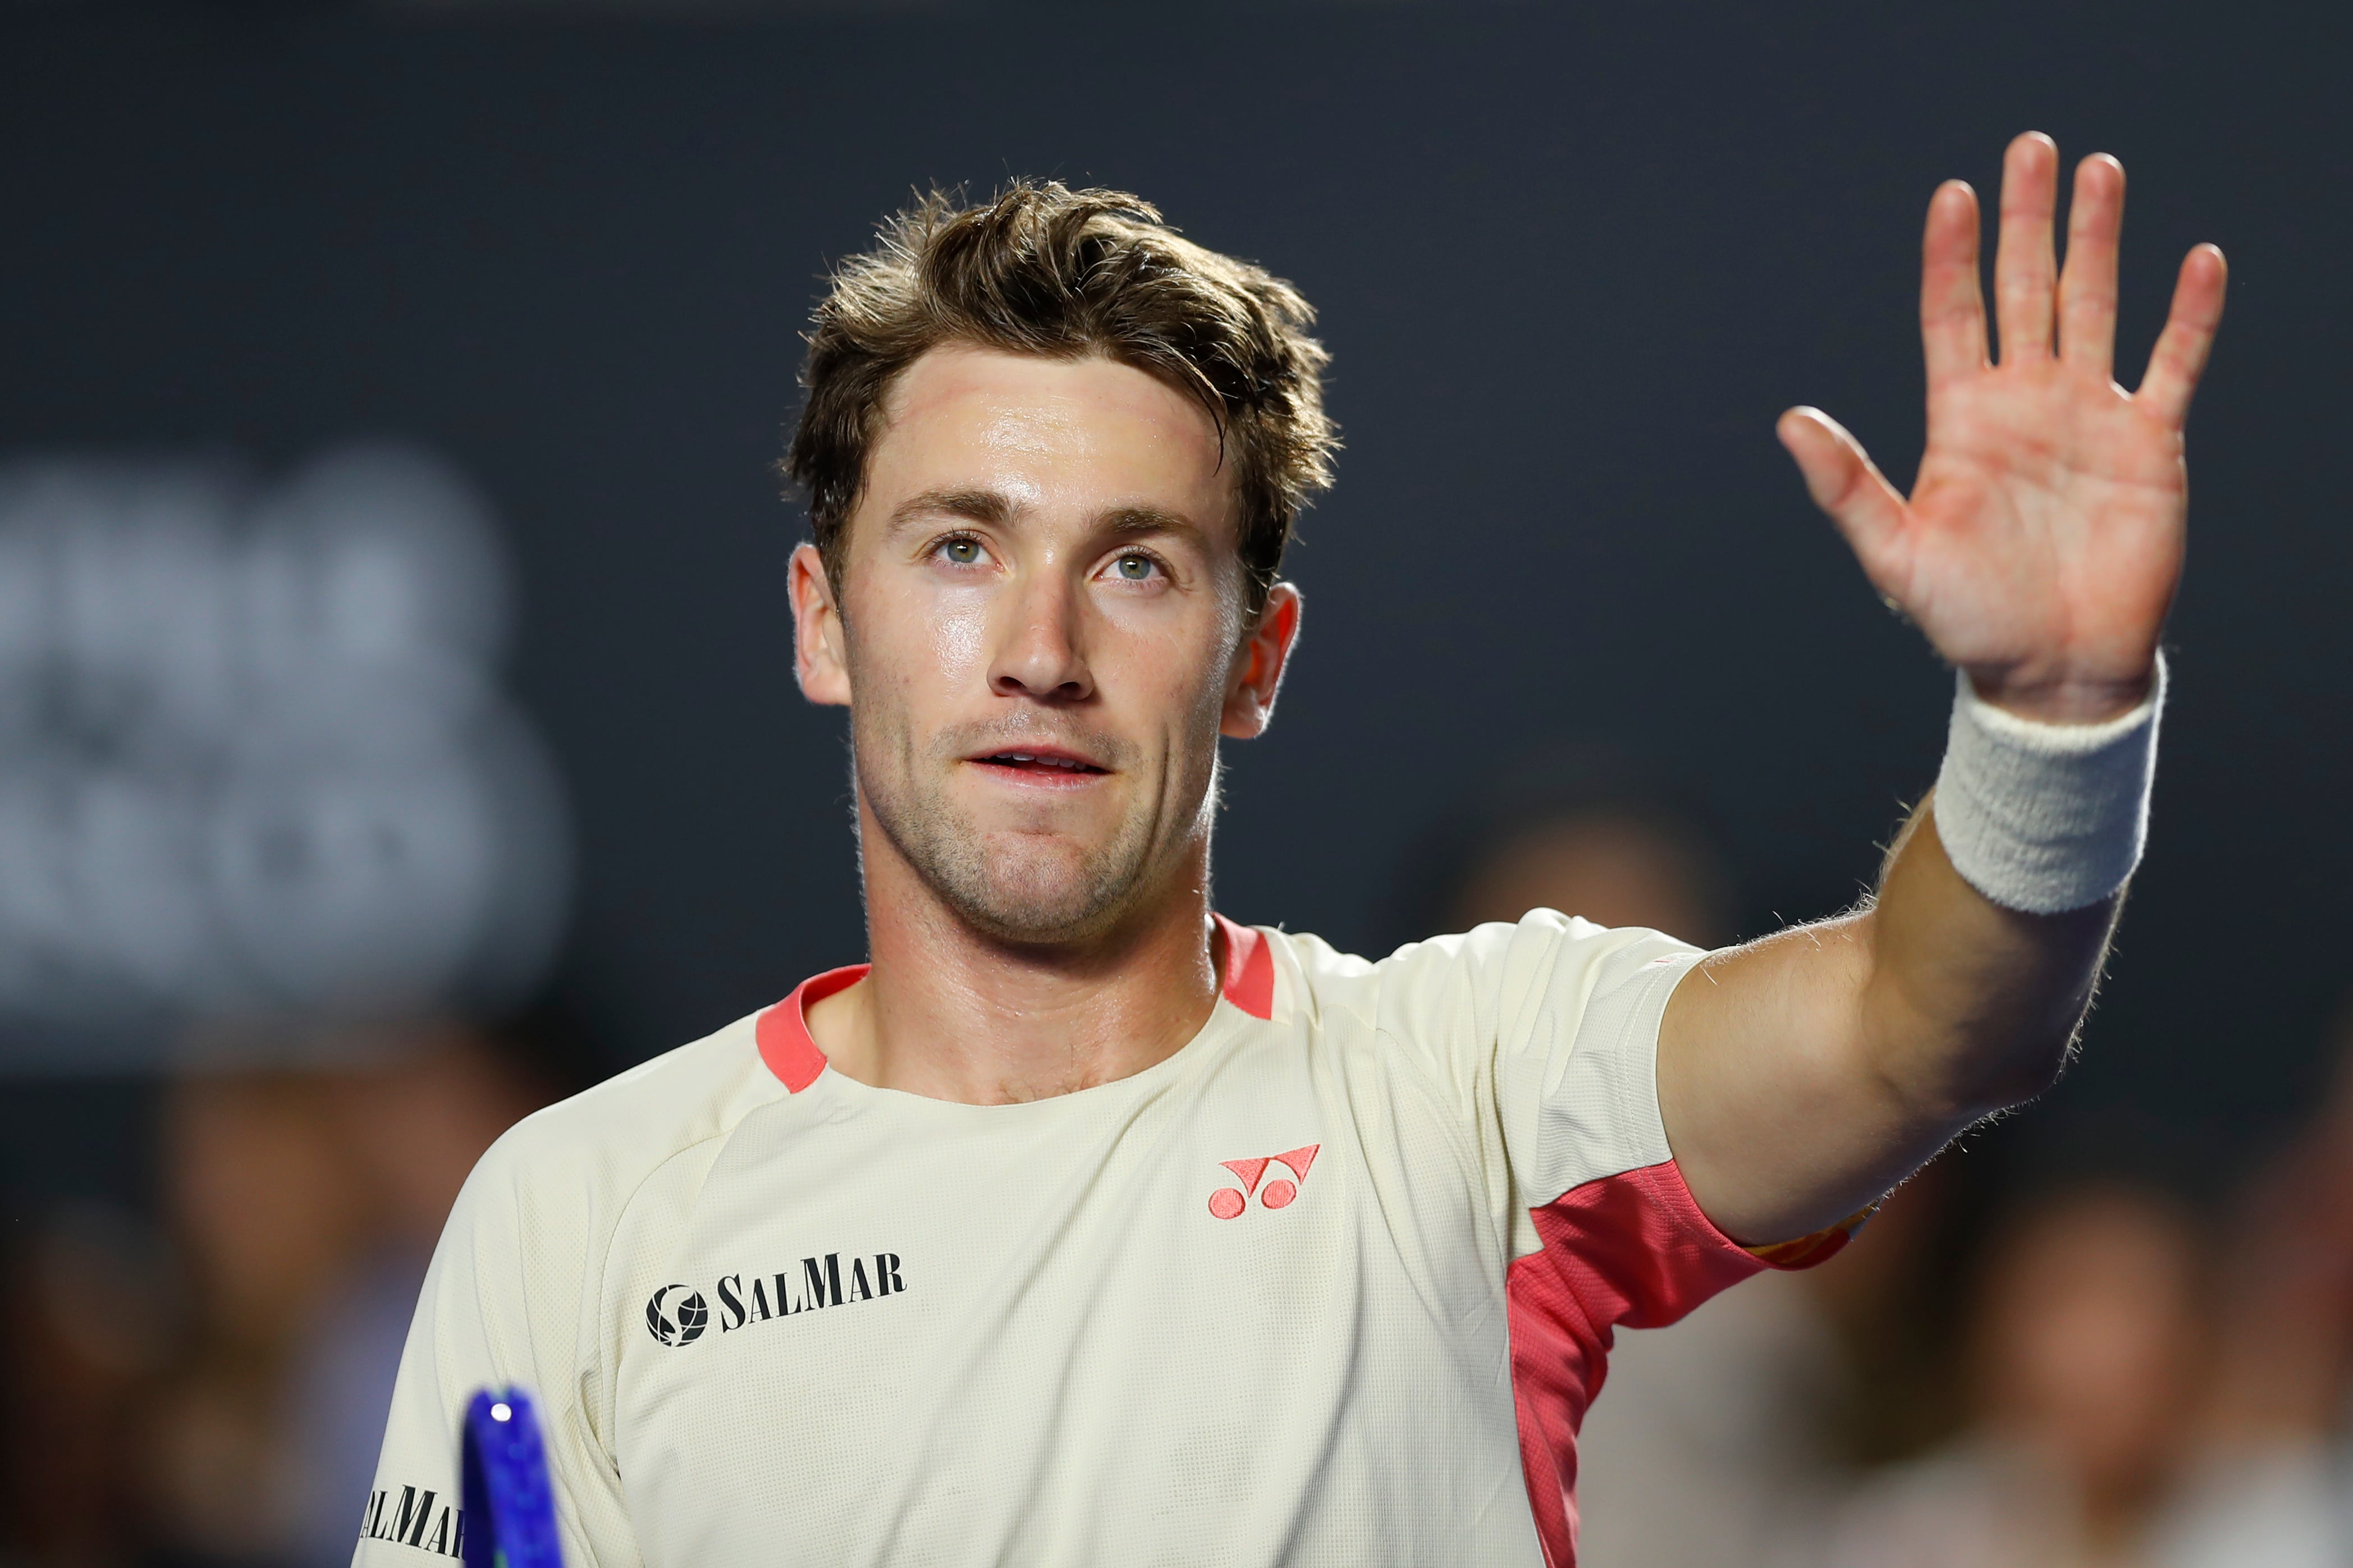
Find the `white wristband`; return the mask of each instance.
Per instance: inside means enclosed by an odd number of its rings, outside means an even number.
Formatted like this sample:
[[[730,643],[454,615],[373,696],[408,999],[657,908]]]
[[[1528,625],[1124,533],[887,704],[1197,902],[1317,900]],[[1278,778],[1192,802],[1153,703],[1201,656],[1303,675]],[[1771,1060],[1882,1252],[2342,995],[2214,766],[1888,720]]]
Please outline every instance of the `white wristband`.
[[[1982,700],[1961,673],[1933,806],[1936,830],[1953,866],[1967,881],[1996,904],[2026,912],[2053,914],[2098,903],[2119,890],[2138,863],[2146,836],[2158,722],[2168,680],[2161,656],[2150,695],[2133,711],[2097,725],[2051,724],[2022,719]]]

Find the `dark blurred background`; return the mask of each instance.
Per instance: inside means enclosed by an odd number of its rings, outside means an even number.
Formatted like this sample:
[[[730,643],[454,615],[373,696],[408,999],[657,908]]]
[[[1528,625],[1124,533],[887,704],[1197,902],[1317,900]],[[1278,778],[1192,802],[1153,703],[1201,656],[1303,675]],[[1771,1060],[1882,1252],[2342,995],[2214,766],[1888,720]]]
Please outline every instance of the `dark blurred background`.
[[[497,521],[513,590],[504,686],[543,742],[573,824],[570,916],[557,957],[480,1027],[540,1099],[701,1035],[862,951],[839,721],[794,692],[783,567],[804,526],[772,471],[795,403],[798,332],[826,268],[914,188],[1037,174],[1141,192],[1193,237],[1292,278],[1319,307],[1347,450],[1290,564],[1312,612],[1278,727],[1229,752],[1218,902],[1229,914],[1370,948],[1409,932],[1413,853],[1495,778],[1551,747],[1603,745],[1637,757],[1710,825],[1737,934],[1835,911],[1868,884],[1885,835],[1935,776],[1951,678],[1875,599],[1772,438],[1774,415],[1795,401],[1826,407],[1905,486],[1923,437],[1914,300],[1920,216],[1937,180],[1960,174],[1990,196],[2006,139],[2030,126],[2131,170],[2119,367],[2136,381],[2185,248],[2216,239],[2234,268],[2229,320],[2191,426],[2193,557],[2169,637],[2175,678],[2150,848],[2082,1062],[2048,1100],[1974,1146],[2127,1140],[2170,1189],[2211,1194],[2272,1158],[2327,1079],[2327,1021],[2346,990],[2353,743],[2346,726],[2344,366],[2353,347],[2347,14],[2318,6],[1254,5],[1169,8],[533,3],[107,5],[56,2],[0,9],[0,458],[232,460],[267,482],[354,439],[406,442],[465,475]],[[0,1180],[27,1215],[90,1198],[130,1216],[168,1215],[177,1087],[19,1024],[0,1052]]]

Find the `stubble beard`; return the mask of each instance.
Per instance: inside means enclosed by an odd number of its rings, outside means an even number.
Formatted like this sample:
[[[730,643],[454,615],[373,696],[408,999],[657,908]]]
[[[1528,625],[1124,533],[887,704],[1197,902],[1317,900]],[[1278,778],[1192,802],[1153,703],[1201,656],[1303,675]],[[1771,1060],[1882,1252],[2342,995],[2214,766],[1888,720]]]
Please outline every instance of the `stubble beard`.
[[[1206,835],[1216,775],[1215,741],[1208,742],[1209,763],[1189,813],[1157,792],[1136,792],[1112,835],[1092,847],[1058,833],[987,832],[941,788],[947,769],[926,766],[911,736],[853,739],[851,765],[858,791],[892,848],[959,921],[994,940],[1027,945],[1071,943],[1104,936],[1149,899],[1155,878],[1173,848],[1170,816],[1182,812]],[[897,768],[868,766],[870,748],[893,755]]]

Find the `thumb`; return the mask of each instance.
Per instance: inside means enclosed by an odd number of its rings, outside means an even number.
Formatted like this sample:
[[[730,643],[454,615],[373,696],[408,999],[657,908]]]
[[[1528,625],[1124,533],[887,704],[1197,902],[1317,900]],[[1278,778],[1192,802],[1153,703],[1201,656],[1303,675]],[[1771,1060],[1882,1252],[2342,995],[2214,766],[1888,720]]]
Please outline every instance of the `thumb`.
[[[1903,532],[1906,508],[1903,498],[1871,461],[1860,444],[1842,426],[1818,409],[1800,405],[1785,412],[1777,423],[1777,435],[1796,461],[1814,501],[1833,520],[1875,584],[1883,587]]]

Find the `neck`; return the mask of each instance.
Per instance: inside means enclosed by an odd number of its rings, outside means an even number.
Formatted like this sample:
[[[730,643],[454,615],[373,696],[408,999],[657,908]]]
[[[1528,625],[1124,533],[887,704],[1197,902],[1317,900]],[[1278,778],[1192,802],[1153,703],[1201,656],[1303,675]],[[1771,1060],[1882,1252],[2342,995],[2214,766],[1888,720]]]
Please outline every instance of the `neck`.
[[[1008,1104],[1052,1097],[1134,1076],[1174,1054],[1199,1031],[1216,1006],[1219,984],[1208,904],[1207,841],[1192,847],[1159,895],[1102,937],[1069,943],[1013,944],[976,931],[944,905],[878,831],[868,831],[865,880],[871,971],[865,980],[811,1006],[807,1016],[812,1036],[834,1069],[863,1083],[966,1104]]]

